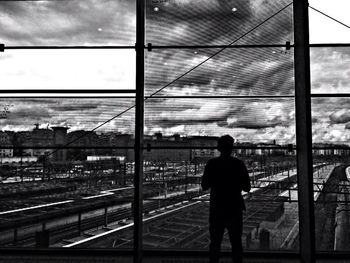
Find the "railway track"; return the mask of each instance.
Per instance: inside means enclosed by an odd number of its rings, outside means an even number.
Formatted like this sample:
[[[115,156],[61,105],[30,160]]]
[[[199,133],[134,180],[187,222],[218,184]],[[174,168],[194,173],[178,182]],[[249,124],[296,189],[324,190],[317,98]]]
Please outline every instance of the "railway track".
[[[78,236],[82,234],[86,231],[93,229],[102,228],[103,226],[107,226],[106,223],[111,222],[116,222],[132,218],[131,206],[128,208],[121,208],[115,211],[110,212],[107,214],[107,218],[103,215],[94,216],[86,219],[82,219],[79,225],[78,221],[67,224],[45,229],[45,230],[49,231],[50,239],[50,243],[54,244],[62,240],[70,239]],[[149,201],[144,204],[143,212],[146,214],[152,211],[187,200],[196,197],[202,193],[194,192],[196,193],[189,193],[185,195],[172,197],[165,200],[159,200]],[[6,247],[15,245],[21,247],[31,247],[35,246],[35,233],[29,233],[24,235],[18,235],[16,241],[11,236],[6,239],[0,240],[0,246]]]
[[[50,244],[54,244],[64,240],[74,239],[76,237],[90,230],[95,229],[102,228],[112,222],[117,222],[132,218],[132,211],[131,206],[126,208],[121,208],[115,211],[108,212],[107,219],[105,215],[98,215],[83,219],[81,219],[80,224],[78,221],[54,227],[46,228],[50,234]],[[273,179],[267,180],[261,177],[261,182],[268,181],[268,185],[263,188],[256,189],[255,192],[245,197],[250,207],[247,212],[245,217],[247,221],[245,225],[248,225],[247,232],[256,222],[250,225],[249,220],[251,218],[262,218],[263,210],[268,210],[271,203],[271,201],[280,202],[284,200],[278,199],[279,195],[282,191],[296,183],[296,175],[282,177],[274,182]],[[146,214],[155,210],[191,199],[195,200],[204,193],[199,191],[197,192],[192,192],[163,200],[159,200],[147,201],[144,205],[144,213]],[[27,234],[17,235],[17,238],[11,237],[0,239],[0,246],[13,246],[13,245],[22,247],[29,246],[35,246],[35,235],[31,234]],[[101,197],[107,200],[111,197]],[[259,201],[260,201],[259,205],[254,205]],[[263,199],[267,202],[262,203]],[[152,197],[151,193],[148,197]]]

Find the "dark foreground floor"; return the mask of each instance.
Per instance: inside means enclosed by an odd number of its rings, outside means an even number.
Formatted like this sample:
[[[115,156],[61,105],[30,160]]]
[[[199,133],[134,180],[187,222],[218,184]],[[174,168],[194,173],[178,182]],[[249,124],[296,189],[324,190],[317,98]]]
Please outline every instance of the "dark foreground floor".
[[[45,262],[61,263],[133,263],[132,251],[126,251],[123,255],[117,254],[111,250],[105,251],[85,251],[83,254],[82,251],[72,251],[62,250],[50,251],[29,250],[16,253],[13,251],[1,251],[0,256],[0,263],[47,263]],[[170,252],[163,253],[162,251],[145,251],[143,263],[208,263],[207,254],[201,253],[195,253],[195,251],[188,251],[188,253]],[[245,255],[244,263],[297,263],[301,262],[297,253],[250,253]],[[350,263],[350,258],[345,255],[323,254],[317,256],[317,263]],[[229,254],[225,253],[220,262],[223,263],[231,263],[229,256]]]

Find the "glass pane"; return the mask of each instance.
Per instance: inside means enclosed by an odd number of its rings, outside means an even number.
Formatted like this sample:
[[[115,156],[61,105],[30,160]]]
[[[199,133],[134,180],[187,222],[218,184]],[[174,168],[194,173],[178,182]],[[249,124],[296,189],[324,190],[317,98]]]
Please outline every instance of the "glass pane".
[[[350,251],[349,243],[346,241],[349,235],[347,222],[349,221],[349,210],[347,206],[349,195],[350,187],[348,179],[350,175],[348,164],[350,154],[349,139],[350,120],[349,116],[350,98],[322,98],[322,99],[312,99],[313,137],[313,152],[314,168],[314,183],[315,214],[316,224],[316,248],[321,251],[323,250]]]
[[[143,241],[146,248],[207,250],[209,245],[209,236],[208,221],[209,213],[208,192],[203,191],[200,184],[206,162],[219,154],[216,150],[206,148],[216,145],[217,137],[183,137],[177,138],[163,137],[146,140],[154,147],[161,145],[166,149],[161,150],[153,149],[145,154],[144,209],[145,216]],[[243,234],[242,238],[244,249],[256,250],[279,249],[297,250],[298,218],[298,209],[296,191],[295,153],[271,148],[267,150],[240,148],[241,144],[236,144],[235,155],[246,163],[249,172],[252,185],[252,189],[249,195],[244,194],[247,210],[244,214],[243,223]],[[190,144],[195,145],[202,145],[203,149],[167,149],[165,145],[172,146],[176,144],[179,147]],[[226,234],[222,246],[224,250],[230,249],[230,244]],[[263,239],[267,232],[269,236],[268,240]],[[251,148],[258,145],[251,143]]]
[[[230,134],[240,142],[267,143],[287,144],[295,142],[294,111],[294,103],[293,99],[229,99],[222,98],[218,99],[210,99],[206,98],[200,99],[177,99],[169,98],[155,99],[151,98],[146,101],[145,108],[145,135],[152,135],[159,132],[167,136],[178,134],[182,136],[220,136],[226,134]]]
[[[244,49],[239,49],[226,49],[219,53],[220,49],[200,49],[196,50],[182,49],[175,52],[172,50],[156,50],[146,53],[146,69],[145,92],[147,96],[157,91],[157,95],[166,96],[181,96],[194,95],[198,96],[213,95],[294,95],[294,63],[293,52],[280,48]]]
[[[25,132],[35,130],[34,123],[41,131],[56,126],[63,126],[69,128],[68,133],[79,131],[90,131],[100,125],[134,105],[134,99],[126,98],[70,98],[1,98],[0,103],[0,107],[1,117],[0,121],[3,131]],[[104,132],[115,132],[119,134],[134,134],[134,109],[130,110],[102,126],[96,130],[97,133]],[[98,146],[98,143],[94,143],[89,146]]]
[[[135,90],[135,52],[131,50],[32,50],[9,50],[0,55],[0,77],[2,81],[2,90],[13,89],[18,89],[22,90],[31,89],[45,90],[56,89],[79,89],[83,90],[92,89],[107,89],[111,90],[126,89]]]
[[[134,167],[132,149],[134,142],[134,111],[130,110],[121,116],[111,119],[134,104],[134,99],[121,98],[95,99],[51,98],[3,99],[1,101],[1,122],[3,129],[0,133],[1,146],[0,153],[1,188],[0,217],[0,247],[73,247],[91,244],[98,248],[97,243],[89,240],[103,233],[107,234],[125,227],[132,228],[131,207],[130,198],[133,194],[133,179]]]
[[[309,3],[312,8],[309,8],[309,17],[310,39],[310,43],[314,44],[321,43],[350,43],[350,39],[349,28],[333,20],[326,16],[329,16],[337,20],[346,25],[350,25],[350,19],[347,11],[349,8],[349,1],[345,0],[326,0],[322,1],[316,0],[310,0]],[[325,14],[321,14],[313,9],[314,8],[324,13]]]
[[[310,58],[311,64],[311,81],[312,93],[346,93],[350,94],[350,90],[349,86],[350,82],[350,72],[348,68],[348,65],[350,61],[350,48],[348,47],[337,48],[333,47],[328,47],[324,48],[311,48],[311,54]]]
[[[348,144],[349,139],[350,119],[349,111],[350,105],[350,98],[312,98],[312,112],[313,134],[313,144],[337,145]]]
[[[286,41],[292,41],[292,7],[289,1],[277,1],[273,0],[261,2],[262,1],[218,1],[214,0],[198,1],[179,1],[173,0],[165,1],[157,0],[147,1],[146,18],[146,41],[155,45],[216,45],[214,44],[227,45],[239,39],[241,40],[234,44],[285,44]],[[242,36],[261,23],[281,10],[282,11],[241,39]]]
[[[136,1],[124,0],[104,0],[96,1],[90,0],[44,1],[0,1],[0,13],[1,19],[0,24],[1,32],[0,34],[1,42],[8,46],[19,45],[25,46],[42,45],[46,46],[55,45],[128,45],[133,46],[135,42],[136,22]]]
[[[203,192],[200,184],[206,162],[220,154],[216,149],[218,136],[229,133],[236,139],[234,155],[243,160],[248,168],[252,185],[251,194],[245,195],[247,210],[244,214],[242,239],[245,250],[257,250],[278,249],[298,250],[298,210],[296,188],[296,167],[295,152],[288,149],[287,144],[295,144],[294,113],[294,99],[173,99],[169,98],[156,99],[150,98],[145,103],[145,142],[149,151],[145,151],[145,176],[144,187],[155,191],[144,196],[145,207],[144,236],[144,248],[183,249],[207,250],[209,244],[208,215],[209,211],[208,192]],[[230,250],[230,244],[226,234],[221,248]]]

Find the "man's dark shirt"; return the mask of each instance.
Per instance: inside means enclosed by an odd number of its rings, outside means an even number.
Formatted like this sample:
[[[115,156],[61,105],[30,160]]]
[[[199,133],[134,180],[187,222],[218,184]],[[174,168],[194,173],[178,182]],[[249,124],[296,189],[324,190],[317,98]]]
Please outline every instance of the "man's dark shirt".
[[[239,211],[245,210],[245,206],[243,197],[241,191],[249,192],[251,188],[250,183],[249,175],[246,167],[242,161],[231,156],[220,156],[220,157],[209,160],[206,165],[202,180],[202,186],[203,190],[208,190],[210,187],[210,217],[226,218],[232,216]]]

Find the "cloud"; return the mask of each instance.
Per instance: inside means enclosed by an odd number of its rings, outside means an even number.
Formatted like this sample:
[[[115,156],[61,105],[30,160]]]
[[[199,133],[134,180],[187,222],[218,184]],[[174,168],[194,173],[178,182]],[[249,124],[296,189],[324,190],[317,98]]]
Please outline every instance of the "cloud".
[[[255,6],[255,1],[238,0],[240,1],[225,0],[203,1],[176,1],[172,0],[164,1],[159,1],[147,0],[147,23],[146,27],[147,33],[147,41],[160,45],[167,44],[228,44],[238,38],[258,24],[287,5],[289,1],[260,1],[259,6]],[[289,8],[289,14],[280,14],[281,18],[279,32],[272,30],[268,25],[266,28],[269,33],[261,34],[255,43],[263,41],[265,37],[275,40],[281,38],[280,34],[286,35],[283,24],[287,22],[290,33],[291,27],[291,20],[285,18],[290,16],[291,8]],[[248,36],[246,41],[253,41]]]
[[[107,99],[109,100],[93,98],[89,99],[81,98],[77,99],[71,98],[58,98],[54,99],[14,99],[0,101],[0,102],[9,103],[13,105],[10,109],[6,119],[0,119],[2,129],[22,130],[33,128],[34,123],[38,123],[45,126],[62,125],[68,126],[73,130],[85,129],[86,130],[91,130],[124,111],[132,105],[133,101],[127,98]],[[122,131],[126,133],[133,133],[134,129],[134,110],[130,110],[121,116],[103,125],[98,131]]]
[[[33,1],[19,2],[13,1],[0,3],[0,14],[1,18],[0,27],[2,30],[2,40],[8,45],[68,45],[101,44],[126,44],[133,45],[135,37],[135,4],[131,1],[124,0],[118,1],[106,0],[102,1],[90,0],[82,1],[65,1],[64,3],[60,1]]]
[[[348,123],[347,119],[349,118],[348,113],[350,102],[348,98],[324,98],[320,99],[318,98],[312,100],[312,108],[313,124],[312,122],[313,142],[316,143],[341,143],[343,144],[348,142],[350,138],[346,128]]]
[[[293,140],[293,135],[281,134],[285,131],[294,130],[294,108],[293,101],[289,100],[263,100],[241,99],[237,100],[225,99],[199,99],[193,100],[189,99],[163,100],[162,104],[156,103],[155,105],[149,104],[148,109],[145,114],[145,124],[148,131],[159,131],[166,133],[175,130],[180,133],[187,131],[193,133],[212,135],[230,133],[238,133],[243,136],[247,136],[252,133],[260,134],[259,137],[266,139],[262,134],[267,132],[271,129],[275,129],[281,131],[277,136]],[[248,138],[255,140],[254,135]]]
[[[347,109],[343,109],[332,113],[329,117],[332,124],[334,124],[345,123],[350,122],[350,111]]]
[[[70,111],[68,112],[75,111],[80,111],[93,110],[98,108],[98,105],[84,104],[80,104],[82,105],[61,105],[63,106],[58,105],[52,106],[51,109],[58,112],[63,112]]]
[[[347,93],[349,89],[350,74],[350,70],[348,65],[350,64],[350,50],[343,48],[315,48],[311,50],[311,73],[312,93]]]
[[[159,93],[163,95],[183,95],[186,88],[195,87],[197,91],[195,95],[208,95],[212,94],[221,95],[290,95],[294,93],[294,79],[293,75],[294,71],[293,57],[289,54],[282,53],[278,50],[272,49],[260,49],[256,50],[248,49],[227,49],[204,63],[197,68],[198,64],[204,61],[217,52],[214,50],[181,50],[175,53],[168,51],[162,51],[147,55],[146,76],[146,93],[149,94],[168,86]],[[180,79],[174,82],[179,76],[183,76]],[[182,75],[190,70],[188,74]],[[169,87],[168,83],[172,83]]]
[[[228,123],[227,121],[225,122],[221,122],[220,121],[219,126],[223,127],[234,128],[257,129],[260,129],[271,128],[282,125],[283,124],[282,120],[281,122],[277,116],[275,119],[268,122],[261,121],[256,119],[250,120],[238,120],[234,122]]]
[[[53,114],[45,108],[40,106],[26,105],[27,106],[20,105],[16,105],[11,108],[9,113],[7,114],[7,118],[1,120],[1,127],[10,127],[14,130],[23,129],[23,127],[31,128],[34,127],[34,123],[42,123],[48,120],[53,120]]]

